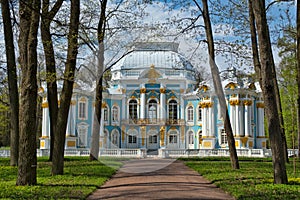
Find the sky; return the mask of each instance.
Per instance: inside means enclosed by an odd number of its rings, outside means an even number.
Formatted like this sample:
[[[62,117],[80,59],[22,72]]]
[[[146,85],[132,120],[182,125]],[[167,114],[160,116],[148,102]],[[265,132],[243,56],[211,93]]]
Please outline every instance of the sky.
[[[183,34],[177,37],[172,36],[166,37],[161,36],[158,30],[150,30],[142,36],[147,37],[147,36],[155,34],[158,36],[151,36],[150,41],[175,41],[180,43],[179,49],[180,53],[184,54],[195,66],[207,65],[207,48],[202,42],[199,48],[198,41],[205,39],[205,34],[203,29],[198,29],[196,36],[195,33]],[[171,9],[163,3],[158,1],[146,7],[145,12],[149,13],[149,16],[145,17],[141,23],[148,24],[169,23],[168,19],[188,18],[198,10],[192,3],[188,8],[177,7],[176,9],[169,10]],[[268,11],[270,25],[270,30],[277,30],[288,23],[286,17],[286,13],[289,13],[292,23],[295,18],[295,6],[291,3],[276,3],[271,6]],[[212,15],[214,34],[216,41],[221,38],[229,42],[240,38],[235,32],[235,27],[227,23],[223,22],[227,20],[220,20],[214,15]],[[246,69],[246,71],[253,72],[252,62],[246,61],[248,62],[242,61],[235,57],[235,53],[217,53],[218,55],[216,61],[220,69],[223,70],[231,66],[236,66],[238,67],[242,65],[241,69]],[[278,56],[278,49],[274,46],[273,52],[274,54],[275,63],[279,63],[280,59]],[[247,52],[251,56],[251,49],[249,49],[249,39],[248,44],[244,46],[243,52]],[[175,27],[168,29],[163,33],[174,33],[178,31]],[[198,25],[203,25],[203,20],[199,19],[197,22]],[[276,39],[280,35],[277,33],[271,36]],[[220,1],[226,5],[226,0]],[[212,13],[216,11],[211,10]],[[225,47],[218,47],[223,49]],[[226,21],[230,23],[230,20]],[[267,2],[267,4],[271,2]]]

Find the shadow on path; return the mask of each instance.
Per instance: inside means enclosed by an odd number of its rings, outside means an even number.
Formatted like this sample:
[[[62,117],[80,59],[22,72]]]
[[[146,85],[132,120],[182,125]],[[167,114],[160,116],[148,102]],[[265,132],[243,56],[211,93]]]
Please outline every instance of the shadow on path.
[[[190,199],[234,199],[234,198],[227,194],[210,182],[205,179],[196,172],[185,166],[182,161],[176,161],[172,159],[140,159],[142,160],[127,161],[121,169],[108,181],[99,189],[97,190],[87,198],[88,200],[103,199],[131,199],[129,200],[138,199],[171,199],[175,200]]]

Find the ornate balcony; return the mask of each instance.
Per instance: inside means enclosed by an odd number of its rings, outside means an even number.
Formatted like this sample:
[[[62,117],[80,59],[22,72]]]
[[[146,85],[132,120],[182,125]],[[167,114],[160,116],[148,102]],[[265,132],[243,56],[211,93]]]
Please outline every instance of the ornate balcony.
[[[126,119],[122,120],[122,124],[127,125],[185,125],[185,121],[181,119],[169,119],[151,118],[146,118],[142,119]]]

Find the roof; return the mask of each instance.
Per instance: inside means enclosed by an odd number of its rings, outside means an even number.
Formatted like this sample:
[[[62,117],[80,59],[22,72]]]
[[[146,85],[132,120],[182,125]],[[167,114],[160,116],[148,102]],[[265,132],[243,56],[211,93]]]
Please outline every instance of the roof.
[[[178,43],[158,42],[154,43],[151,43],[136,43],[132,51],[125,56],[111,68],[111,71],[135,69],[143,69],[150,68],[150,66],[155,66],[156,69],[165,69],[188,70],[193,70],[193,67],[190,62],[177,52],[178,48]]]

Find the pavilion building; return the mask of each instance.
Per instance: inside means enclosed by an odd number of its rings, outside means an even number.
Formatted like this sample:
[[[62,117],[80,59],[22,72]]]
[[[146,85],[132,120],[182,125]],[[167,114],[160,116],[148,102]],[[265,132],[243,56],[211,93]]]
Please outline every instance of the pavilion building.
[[[161,148],[172,149],[209,149],[228,148],[226,134],[224,128],[224,120],[221,116],[222,110],[212,85],[207,83],[197,84],[195,77],[195,69],[188,60],[178,53],[178,44],[174,43],[137,43],[134,48],[111,68],[111,79],[108,86],[103,94],[102,114],[99,144],[101,149],[113,149],[122,148],[156,150]],[[262,149],[266,148],[267,139],[264,132],[264,103],[259,85],[246,79],[239,78],[232,74],[222,81],[226,101],[235,141],[236,148]],[[93,123],[94,93],[77,88],[74,88],[68,119],[65,149],[90,148]],[[40,145],[40,149],[49,149],[50,141],[49,111],[45,92],[41,92],[43,99],[43,111],[42,134]]]

